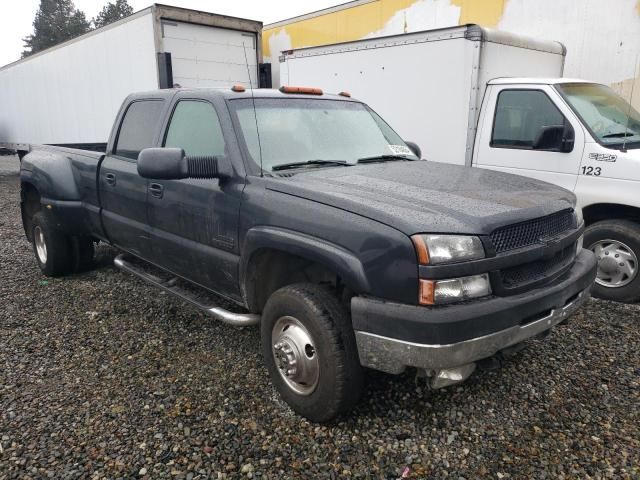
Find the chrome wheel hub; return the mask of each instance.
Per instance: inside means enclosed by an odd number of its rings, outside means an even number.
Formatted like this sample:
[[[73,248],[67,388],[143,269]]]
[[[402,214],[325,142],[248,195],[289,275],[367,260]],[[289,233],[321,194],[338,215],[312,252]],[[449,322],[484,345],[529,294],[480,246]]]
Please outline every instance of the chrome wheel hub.
[[[310,395],[317,387],[319,376],[319,361],[314,342],[308,331],[300,321],[293,317],[285,316],[277,320],[272,331],[272,351],[276,366],[285,383],[296,393],[302,395]]]
[[[623,243],[615,240],[602,240],[593,244],[588,248],[596,254],[598,262],[598,267],[596,283],[603,286],[613,288],[623,287],[633,281],[636,277],[638,273],[638,260],[636,255],[633,250]]]
[[[42,264],[46,264],[47,258],[47,249],[43,231],[39,226],[36,226],[33,231],[34,235],[34,241],[37,255],[39,260]]]

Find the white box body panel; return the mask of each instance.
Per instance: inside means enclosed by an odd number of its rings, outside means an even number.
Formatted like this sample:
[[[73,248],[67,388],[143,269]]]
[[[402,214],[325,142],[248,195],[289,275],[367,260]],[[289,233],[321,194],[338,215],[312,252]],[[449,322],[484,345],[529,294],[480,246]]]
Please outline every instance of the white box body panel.
[[[162,20],[162,47],[165,52],[171,53],[174,83],[184,87],[225,87],[235,84],[241,84],[249,88],[251,84],[257,87],[257,38],[254,33],[167,20]]]
[[[347,91],[373,108],[405,139],[418,143],[425,159],[449,163],[470,165],[478,114],[487,81],[493,78],[508,76],[558,77],[562,75],[564,56],[561,52],[561,45],[557,44],[558,53],[547,52],[532,39],[521,40],[522,46],[468,38],[479,31],[471,31],[465,26],[296,50],[285,54],[280,65],[281,85],[317,86],[329,93]],[[492,32],[497,41],[501,41],[501,32]],[[516,37],[509,36],[508,41],[518,43]]]
[[[411,34],[406,36],[409,42],[392,45],[373,40],[365,42],[356,49],[341,46],[309,49],[309,56],[286,56],[286,61],[281,66],[281,82],[288,85],[321,87],[327,93],[349,92],[353,97],[363,101],[379,114],[405,139],[414,141],[420,145],[426,159],[452,162],[465,156],[469,99],[471,88],[474,49],[472,43],[459,36],[447,41],[424,41],[424,34]]]
[[[107,141],[113,121],[124,98],[133,91],[158,89],[157,70],[152,16],[150,12],[112,27],[101,30],[6,67],[0,70],[0,143],[98,143]]]

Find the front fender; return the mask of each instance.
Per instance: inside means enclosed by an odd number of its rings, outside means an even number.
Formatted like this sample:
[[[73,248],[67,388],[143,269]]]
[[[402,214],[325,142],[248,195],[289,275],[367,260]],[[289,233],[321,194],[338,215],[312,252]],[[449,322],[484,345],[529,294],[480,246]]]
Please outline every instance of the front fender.
[[[280,251],[301,257],[324,266],[339,275],[347,286],[357,293],[367,293],[370,288],[362,262],[351,252],[340,246],[312,236],[282,228],[266,226],[257,226],[252,228],[247,232],[241,257],[240,272],[241,285],[244,285],[253,254],[262,249],[268,249]]]

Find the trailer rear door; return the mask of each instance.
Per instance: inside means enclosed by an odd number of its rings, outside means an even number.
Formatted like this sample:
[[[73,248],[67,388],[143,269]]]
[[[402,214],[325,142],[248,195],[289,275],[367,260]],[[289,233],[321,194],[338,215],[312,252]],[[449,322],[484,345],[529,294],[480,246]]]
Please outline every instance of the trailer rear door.
[[[257,39],[255,33],[168,20],[162,20],[162,47],[165,53],[171,53],[173,83],[185,87],[226,87],[235,84],[250,86],[249,75],[253,86],[257,86]]]

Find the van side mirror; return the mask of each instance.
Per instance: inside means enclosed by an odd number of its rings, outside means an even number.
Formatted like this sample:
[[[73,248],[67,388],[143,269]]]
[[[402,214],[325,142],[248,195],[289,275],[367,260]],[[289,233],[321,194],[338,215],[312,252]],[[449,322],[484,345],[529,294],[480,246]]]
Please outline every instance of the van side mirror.
[[[144,178],[155,179],[213,178],[220,178],[220,173],[218,167],[218,157],[212,156],[198,156],[190,157],[186,156],[184,150],[180,148],[148,148],[141,151],[138,157],[137,168],[139,175]]]
[[[421,150],[419,146],[415,143],[410,141],[404,141],[407,146],[413,153],[415,155],[420,159],[422,158]]]
[[[573,128],[569,125],[551,125],[541,127],[533,142],[532,147],[535,150],[545,150],[558,151],[566,153],[573,151],[574,141],[574,133]]]

